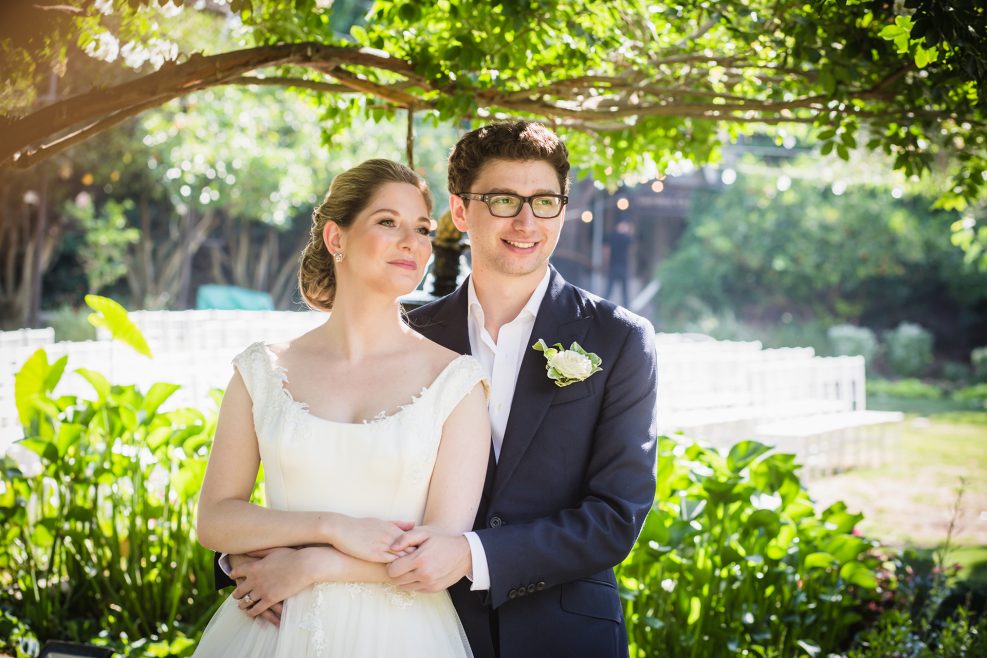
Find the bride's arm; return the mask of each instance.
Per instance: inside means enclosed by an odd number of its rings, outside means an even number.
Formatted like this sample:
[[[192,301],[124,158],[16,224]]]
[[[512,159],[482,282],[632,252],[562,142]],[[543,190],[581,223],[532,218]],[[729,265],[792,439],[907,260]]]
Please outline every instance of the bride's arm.
[[[260,462],[259,448],[253,422],[251,400],[240,373],[236,372],[230,382],[221,406],[217,428],[198,504],[197,532],[201,545],[218,552],[240,554],[280,546],[296,546],[314,544],[330,544],[347,553],[372,562],[388,562],[394,559],[394,554],[388,551],[391,544],[411,524],[371,519],[359,519],[336,513],[275,510],[247,502],[255,482]]]
[[[490,448],[490,426],[482,385],[478,385],[456,408],[444,424],[440,447],[428,494],[424,525],[406,533],[392,546],[392,550],[412,552],[390,563],[387,569],[394,583],[410,590],[437,591],[447,588],[472,572],[472,553],[464,533],[472,528],[481,495]]]
[[[486,404],[485,383],[478,383],[473,389],[454,409],[444,423],[438,452],[429,488],[423,525],[442,532],[461,534],[472,529],[482,492],[490,451],[491,436],[489,416]]]

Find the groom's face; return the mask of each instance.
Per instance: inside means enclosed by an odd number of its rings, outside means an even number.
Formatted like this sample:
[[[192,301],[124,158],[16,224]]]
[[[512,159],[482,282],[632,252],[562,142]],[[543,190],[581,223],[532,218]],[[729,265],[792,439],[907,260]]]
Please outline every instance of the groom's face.
[[[535,217],[528,203],[524,203],[519,214],[512,218],[495,217],[482,200],[470,200],[468,208],[460,197],[452,196],[449,201],[454,222],[460,230],[469,234],[473,268],[476,272],[487,272],[510,276],[520,276],[542,273],[558,242],[564,219],[564,210],[556,217],[547,219]],[[561,194],[557,173],[548,162],[541,160],[511,161],[506,160],[491,160],[483,166],[468,192],[479,194],[505,192],[527,197],[539,194]]]

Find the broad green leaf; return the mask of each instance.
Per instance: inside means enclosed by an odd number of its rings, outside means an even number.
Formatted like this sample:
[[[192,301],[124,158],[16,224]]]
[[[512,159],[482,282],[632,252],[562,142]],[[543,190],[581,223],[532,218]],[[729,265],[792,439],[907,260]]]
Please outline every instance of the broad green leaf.
[[[176,384],[158,382],[152,385],[146,394],[141,409],[147,416],[151,416],[155,414],[162,403],[165,401],[181,387]]]
[[[151,358],[152,353],[142,333],[130,320],[124,307],[110,298],[90,294],[85,296],[85,302],[95,312],[87,317],[89,322],[97,327],[102,327],[108,330],[114,339],[118,340],[131,347],[138,353]]]
[[[111,385],[108,379],[100,373],[86,368],[79,368],[74,371],[84,378],[93,388],[100,403],[105,403],[109,397],[111,389]]]
[[[51,547],[54,542],[54,533],[51,526],[54,519],[44,519],[34,525],[31,534],[31,541],[36,547],[44,549]]]
[[[835,536],[829,541],[822,545],[823,549],[832,555],[841,563],[845,563],[853,561],[865,550],[868,544],[861,538],[846,534],[840,534]]]
[[[747,520],[747,525],[752,528],[760,528],[773,537],[780,531],[781,525],[781,520],[777,513],[771,510],[765,509],[760,509],[752,513]]]
[[[854,561],[843,565],[840,570],[840,577],[846,581],[867,589],[875,589],[877,586],[877,581],[875,573],[862,562]]]
[[[207,460],[203,459],[191,459],[185,461],[181,469],[172,476],[172,485],[177,494],[183,498],[188,498],[196,495],[201,488],[202,482],[205,472]]]
[[[17,444],[37,454],[45,462],[49,463],[56,462],[59,457],[58,449],[53,442],[36,438],[29,438],[18,441]]]
[[[83,426],[75,423],[64,422],[59,425],[57,434],[54,440],[54,444],[58,451],[60,457],[64,457],[68,451],[81,437],[85,429]]]
[[[833,565],[836,561],[832,555],[824,552],[815,552],[806,556],[804,563],[805,569],[822,568],[827,568]]]
[[[62,357],[50,364],[48,372],[45,377],[44,386],[45,392],[52,392],[60,380],[67,364],[68,359],[67,355]]]
[[[45,392],[45,384],[50,368],[46,354],[43,349],[38,349],[27,360],[15,376],[15,402],[18,412],[18,417],[22,425],[28,426],[33,415],[34,407],[33,400]]]
[[[745,440],[739,442],[732,446],[727,457],[727,464],[732,472],[738,473],[745,468],[760,456],[769,451],[772,447],[755,441]]]

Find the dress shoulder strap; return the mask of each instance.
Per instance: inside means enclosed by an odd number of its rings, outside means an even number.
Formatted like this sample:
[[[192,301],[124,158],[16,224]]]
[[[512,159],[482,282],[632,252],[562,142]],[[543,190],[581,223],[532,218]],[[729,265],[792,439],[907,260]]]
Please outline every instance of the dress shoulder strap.
[[[280,380],[272,364],[270,351],[263,342],[257,342],[250,345],[233,359],[232,363],[243,379],[247,390],[255,407],[263,406],[271,397],[275,385],[280,386]]]
[[[434,386],[438,389],[438,400],[436,410],[436,417],[442,424],[467,394],[471,392],[478,383],[482,384],[485,397],[489,397],[490,386],[488,377],[479,361],[471,356],[463,355],[452,361],[440,375]]]

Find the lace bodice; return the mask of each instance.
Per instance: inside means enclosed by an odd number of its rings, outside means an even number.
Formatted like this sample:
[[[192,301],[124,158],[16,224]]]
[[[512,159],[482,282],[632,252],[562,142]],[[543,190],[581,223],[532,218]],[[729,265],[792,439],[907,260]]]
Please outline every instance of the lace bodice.
[[[443,423],[455,407],[479,382],[487,383],[482,368],[474,358],[462,355],[449,363],[430,385],[397,411],[358,424],[325,420],[309,413],[306,406],[294,400],[284,387],[285,372],[276,365],[275,356],[263,343],[254,343],[232,361],[242,377],[253,403],[253,415],[264,472],[264,485],[267,505],[275,509],[338,512],[353,516],[422,521],[431,474],[437,453]]]

